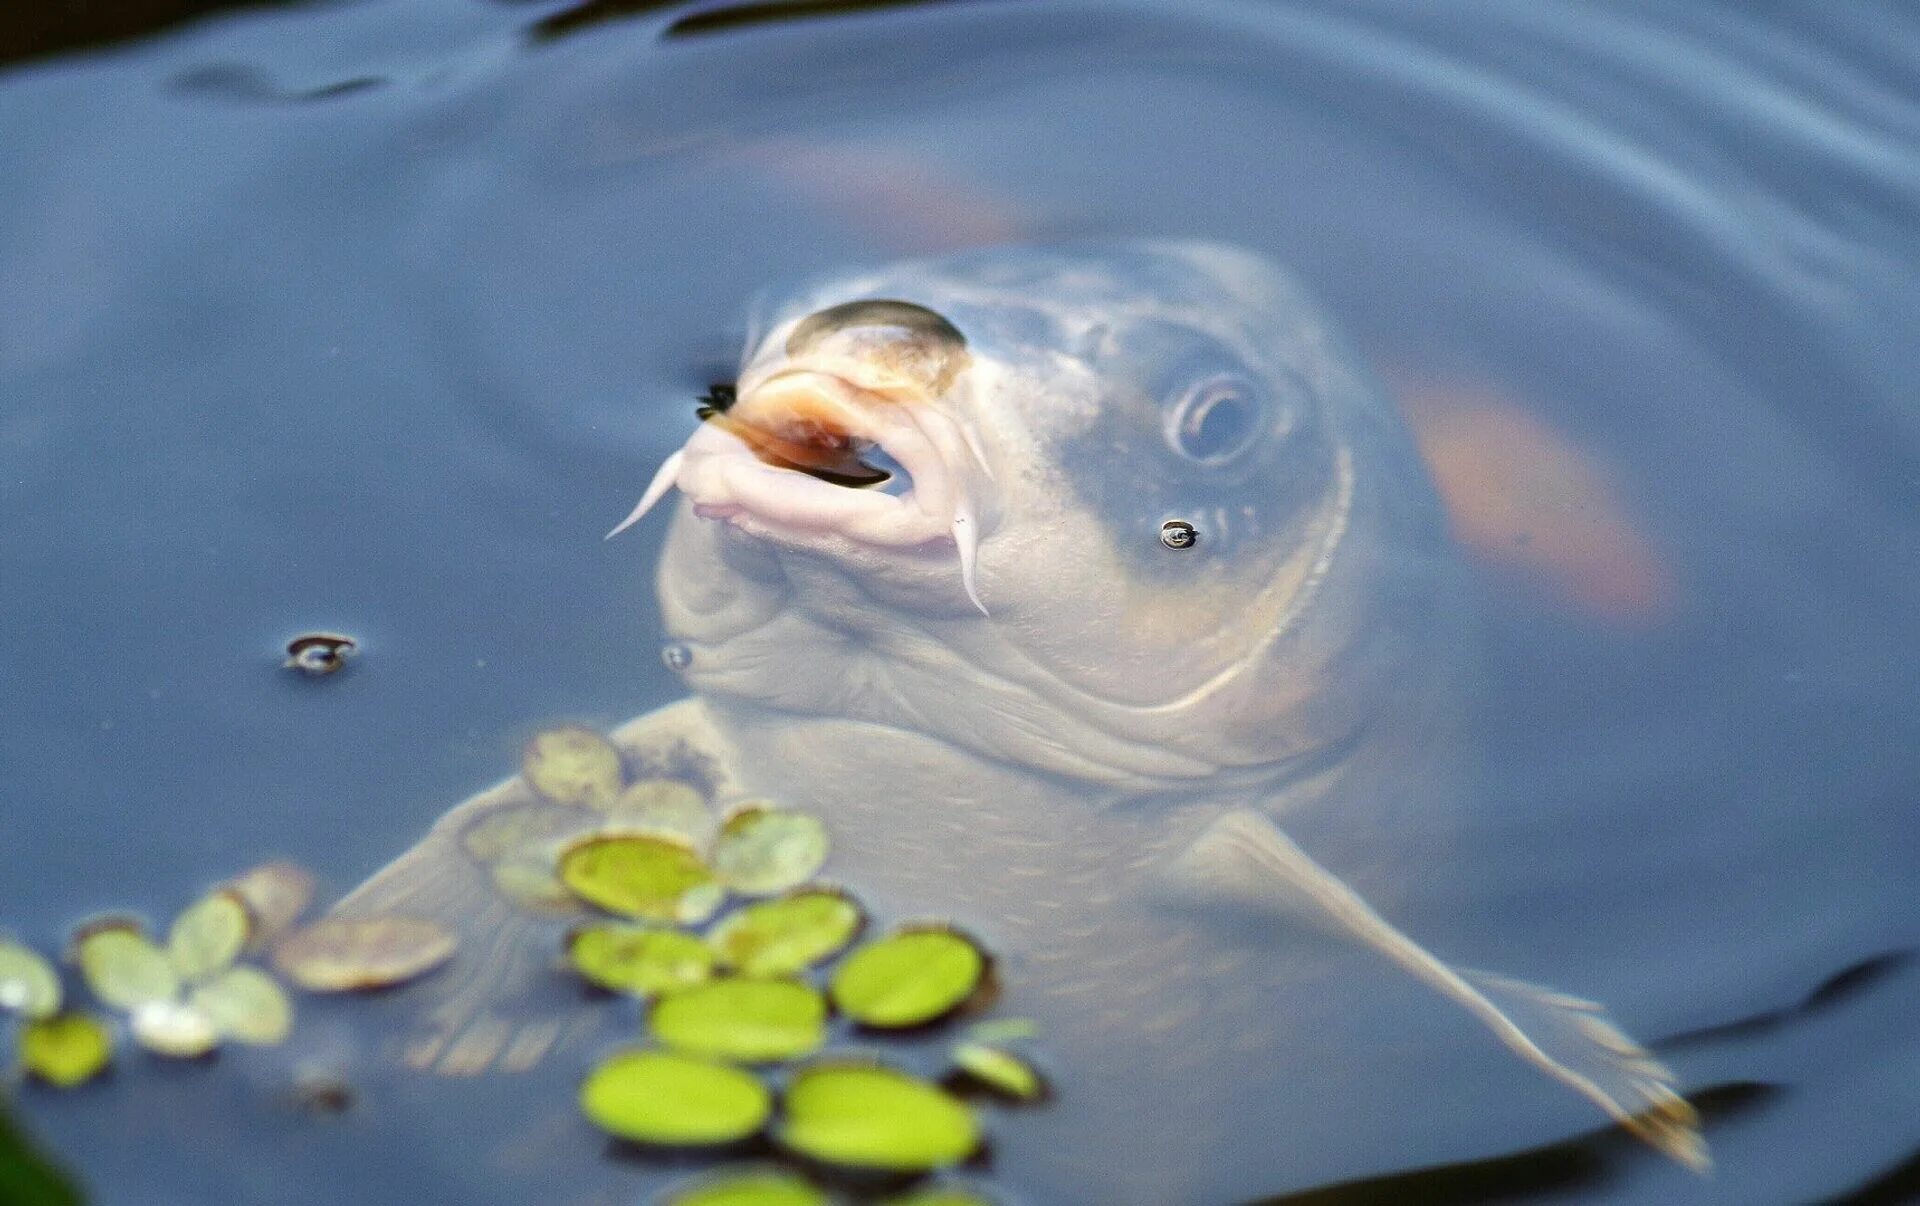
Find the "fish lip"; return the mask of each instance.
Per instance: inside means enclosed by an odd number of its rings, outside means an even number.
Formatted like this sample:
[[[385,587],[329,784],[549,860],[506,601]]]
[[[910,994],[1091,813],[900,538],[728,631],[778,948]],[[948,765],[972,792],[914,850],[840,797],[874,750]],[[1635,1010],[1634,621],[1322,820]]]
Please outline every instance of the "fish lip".
[[[979,494],[969,462],[974,442],[931,399],[867,387],[842,373],[788,362],[746,378],[727,417],[747,426],[804,408],[811,414],[828,417],[849,439],[874,443],[905,468],[913,483],[903,495],[833,484],[796,469],[766,462],[740,436],[708,422],[688,440],[676,482],[698,515],[721,520],[753,533],[802,544],[837,535],[867,545],[902,549],[952,540],[955,515]]]

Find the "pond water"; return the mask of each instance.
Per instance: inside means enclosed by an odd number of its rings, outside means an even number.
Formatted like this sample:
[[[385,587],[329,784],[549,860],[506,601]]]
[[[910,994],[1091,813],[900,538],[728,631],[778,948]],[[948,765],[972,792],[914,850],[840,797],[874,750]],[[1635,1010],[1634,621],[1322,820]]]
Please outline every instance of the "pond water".
[[[1913,1191],[1920,1138],[1920,898],[1912,891],[1920,758],[1920,293],[1920,21],[1898,4],[1568,3],[958,3],[799,9],[373,1],[232,12],[95,51],[19,60],[0,82],[0,744],[7,854],[0,925],[49,948],[86,913],[118,907],[167,918],[205,886],[270,856],[296,859],[342,892],[411,843],[445,808],[501,777],[530,732],[561,719],[609,728],[683,693],[660,657],[653,574],[665,526],[599,540],[692,426],[692,398],[736,371],[748,300],[765,287],[843,267],[982,244],[1141,235],[1228,240],[1284,263],[1316,293],[1416,420],[1455,507],[1497,495],[1516,455],[1548,483],[1518,497],[1517,546],[1466,530],[1485,612],[1471,695],[1479,776],[1444,824],[1300,832],[1302,845],[1392,893],[1381,906],[1447,956],[1598,998],[1700,1095],[1717,1170],[1703,1179],[1597,1129],[1599,1116],[1373,960],[1313,947],[1284,1068],[1299,1092],[1252,1118],[1136,1117],[1204,1167],[1170,1189],[1110,1134],[1088,1134],[1064,1058],[1054,1106],[993,1116],[994,1162],[975,1179],[1020,1203],[1085,1201],[1084,1163],[1099,1152],[1104,1200],[1318,1200],[1891,1201]],[[71,1095],[24,1089],[13,1109],[105,1203],[633,1201],[698,1163],[612,1155],[572,1105],[583,1056],[511,1078],[461,1082],[401,1073],[367,1054],[398,1008],[307,1001],[292,1045],[179,1067],[126,1058],[112,1081]],[[346,675],[309,682],[279,668],[283,642],[310,628],[353,633],[363,652]],[[288,1104],[298,1075],[344,1069],[358,1095],[345,1115],[317,1118]],[[1011,964],[1005,1011],[1043,1013]]]

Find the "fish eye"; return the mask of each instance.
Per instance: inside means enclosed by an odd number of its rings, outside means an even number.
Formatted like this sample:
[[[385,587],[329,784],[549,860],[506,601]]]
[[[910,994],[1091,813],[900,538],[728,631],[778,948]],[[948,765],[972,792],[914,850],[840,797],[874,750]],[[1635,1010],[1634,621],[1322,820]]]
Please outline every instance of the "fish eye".
[[[1256,442],[1264,428],[1268,406],[1264,394],[1254,382],[1236,374],[1213,374],[1189,387],[1166,411],[1165,434],[1169,446],[1186,459],[1204,465],[1222,465],[1238,457]]]

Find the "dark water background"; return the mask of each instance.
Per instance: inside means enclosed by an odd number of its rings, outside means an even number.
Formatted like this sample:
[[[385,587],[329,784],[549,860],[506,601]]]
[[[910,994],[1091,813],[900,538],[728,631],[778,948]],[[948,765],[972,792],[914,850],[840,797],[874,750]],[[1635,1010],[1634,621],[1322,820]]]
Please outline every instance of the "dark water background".
[[[799,273],[973,242],[1077,234],[1203,235],[1251,245],[1294,267],[1395,381],[1473,382],[1516,400],[1603,464],[1680,591],[1659,623],[1609,626],[1508,581],[1490,618],[1489,764],[1455,892],[1420,912],[1435,949],[1598,997],[1699,1089],[1721,1086],[1708,1182],[1605,1140],[1348,1196],[1473,1200],[1500,1192],[1569,1200],[1802,1202],[1859,1190],[1898,1201],[1920,1136],[1920,834],[1920,288],[1920,17],[1897,3],[953,3],[736,23],[676,7],[413,0],[242,11],[84,55],[39,54],[0,69],[0,922],[47,947],[87,911],[115,905],[165,918],[207,884],[270,855],[296,858],[342,889],[406,845],[446,806],[499,777],[530,730],[561,717],[609,726],[673,696],[657,657],[651,578],[660,527],[606,546],[598,538],[687,429],[692,395],[728,371],[751,293]],[[574,1067],[483,1090],[373,1074],[355,1111],[317,1120],[284,1104],[295,1066],[348,1058],[355,1011],[310,1007],[295,1050],[224,1055],[214,1067],[126,1066],[113,1083],[70,1096],[25,1091],[15,1108],[110,1203],[633,1200],[656,1173],[607,1159],[570,1106]],[[1328,1103],[1346,1149],[1302,1152],[1298,1179],[1240,1186],[1246,1198],[1507,1153],[1589,1129],[1584,1107],[1509,1070],[1408,1087],[1447,1127],[1377,1130],[1367,1102]],[[313,626],[354,632],[366,654],[349,674],[316,685],[277,669],[280,643]],[[1073,1139],[1038,1119],[1004,1119],[995,1183],[1019,1196],[1024,1164]],[[59,50],[61,32],[18,32],[5,54]]]

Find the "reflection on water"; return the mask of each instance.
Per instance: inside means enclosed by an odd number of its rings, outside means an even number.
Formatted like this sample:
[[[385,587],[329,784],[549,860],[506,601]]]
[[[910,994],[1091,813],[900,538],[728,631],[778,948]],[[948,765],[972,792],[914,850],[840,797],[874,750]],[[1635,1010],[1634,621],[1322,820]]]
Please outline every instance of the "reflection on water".
[[[1540,515],[1582,513],[1548,475],[1483,507],[1517,543],[1643,551],[1671,587],[1660,610],[1624,623],[1539,556],[1472,549],[1487,601],[1476,789],[1444,818],[1342,828],[1333,817],[1297,837],[1441,954],[1595,996],[1703,1092],[1718,1172],[1701,1182],[1612,1138],[1581,1140],[1589,1115],[1365,958],[1289,935],[1274,952],[1314,972],[1283,1005],[1298,1037],[1277,1054],[1305,1093],[1281,1129],[1193,1133],[1218,1170],[1203,1200],[1251,1199],[1343,1183],[1336,1200],[1523,1194],[1620,1201],[1895,1200],[1909,1183],[1920,1050],[1912,950],[1920,425],[1912,405],[1919,25],[1897,5],[1405,4],[931,4],[736,27],[727,38],[663,38],[708,10],[660,8],[529,46],[528,27],[567,10],[437,0],[244,13],[99,57],[41,58],[0,75],[8,189],[0,190],[0,654],[10,867],[4,922],[45,947],[90,909],[127,904],[160,916],[195,889],[270,856],[296,857],[345,890],[501,768],[524,735],[562,716],[605,728],[675,697],[650,590],[659,533],[605,546],[598,539],[687,430],[690,399],[734,371],[746,300],[766,286],[960,243],[1079,234],[1208,237],[1249,245],[1296,269],[1409,403],[1474,398],[1462,496],[1484,504],[1515,475],[1486,448],[1549,449],[1603,484],[1632,544],[1597,545]],[[388,1010],[309,1008],[294,1048],[186,1068],[127,1067],[114,1082],[70,1097],[24,1092],[14,1109],[110,1201],[629,1198],[660,1179],[657,1165],[607,1156],[571,1106],[579,1066],[548,1067],[501,1087],[400,1076],[357,1059]],[[1055,1068],[1062,1104],[996,1136],[994,1181],[1032,1201],[1070,1200],[1072,1067]],[[360,664],[314,689],[278,669],[287,634],[336,627],[364,640]],[[354,1106],[315,1120],[291,1088],[320,1069],[352,1074]]]

